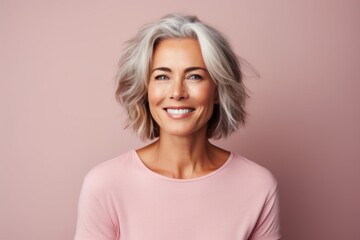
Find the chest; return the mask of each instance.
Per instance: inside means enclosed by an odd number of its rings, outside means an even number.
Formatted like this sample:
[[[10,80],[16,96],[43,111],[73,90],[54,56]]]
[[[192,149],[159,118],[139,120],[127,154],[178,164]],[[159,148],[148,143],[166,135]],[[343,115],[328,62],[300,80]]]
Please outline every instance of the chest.
[[[232,188],[227,185],[220,185],[215,186],[211,184],[194,184],[190,187],[183,184],[172,184],[168,186],[158,186],[149,182],[146,184],[142,183],[130,184],[126,191],[122,191],[122,194],[116,197],[118,206],[117,212],[120,230],[120,235],[122,240],[130,239],[134,240],[153,239],[161,240],[164,239],[170,239],[174,240],[181,239],[206,239],[210,240],[227,239],[236,239],[240,240],[247,239],[256,223],[257,217],[261,210],[261,203],[256,203],[255,198],[253,200],[251,192],[243,190],[240,188]]]

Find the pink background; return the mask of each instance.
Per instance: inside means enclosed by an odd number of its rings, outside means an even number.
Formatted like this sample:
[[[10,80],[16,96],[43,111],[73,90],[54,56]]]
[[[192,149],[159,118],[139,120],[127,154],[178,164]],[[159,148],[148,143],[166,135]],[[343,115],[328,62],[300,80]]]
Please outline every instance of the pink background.
[[[360,240],[360,143],[360,46],[360,1],[308,0],[301,1],[269,0],[249,1],[196,1],[192,0],[172,1],[159,0],[147,1],[126,0],[122,1],[22,1],[0,0],[0,107],[1,111],[0,126],[0,188],[0,240],[57,240],[72,239],[75,228],[77,201],[83,177],[92,166],[143,144],[122,127],[122,113],[113,96],[115,86],[113,80],[116,65],[123,42],[133,35],[142,24],[158,18],[169,12],[193,13],[227,34],[237,53],[251,63],[260,74],[261,78],[249,77],[245,82],[252,94],[247,106],[250,116],[247,127],[227,140],[218,142],[221,146],[241,154],[269,168],[279,180],[283,239],[296,240]]]

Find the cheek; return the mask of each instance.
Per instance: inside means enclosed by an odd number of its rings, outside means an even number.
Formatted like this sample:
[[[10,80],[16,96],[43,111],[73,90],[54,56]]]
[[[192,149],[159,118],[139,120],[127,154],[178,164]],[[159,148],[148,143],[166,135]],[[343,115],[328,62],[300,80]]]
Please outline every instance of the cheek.
[[[193,95],[197,100],[199,104],[209,105],[213,105],[215,100],[215,90],[214,86],[210,85],[205,85],[193,92]]]
[[[161,97],[160,89],[156,88],[155,87],[153,84],[149,84],[148,89],[148,101],[150,105],[156,104],[160,99]]]
[[[155,107],[158,101],[158,94],[155,87],[151,84],[149,84],[148,89],[147,98],[149,106],[150,113],[153,119],[157,122],[157,114],[155,110],[156,109]]]

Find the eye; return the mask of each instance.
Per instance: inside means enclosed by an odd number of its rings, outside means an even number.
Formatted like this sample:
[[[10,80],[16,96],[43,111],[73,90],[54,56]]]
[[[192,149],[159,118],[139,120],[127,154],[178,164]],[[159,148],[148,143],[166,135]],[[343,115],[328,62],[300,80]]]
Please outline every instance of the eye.
[[[200,75],[198,74],[191,74],[193,75],[189,75],[188,78],[188,79],[195,80],[200,80],[204,78]]]
[[[158,75],[153,78],[156,80],[166,80],[169,78],[165,75]]]

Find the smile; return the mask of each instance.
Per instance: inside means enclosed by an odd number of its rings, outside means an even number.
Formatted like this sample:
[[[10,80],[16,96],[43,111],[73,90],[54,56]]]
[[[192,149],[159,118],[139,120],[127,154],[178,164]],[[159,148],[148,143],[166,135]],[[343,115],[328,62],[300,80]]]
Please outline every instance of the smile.
[[[178,109],[167,108],[165,109],[169,114],[176,115],[183,115],[191,112],[195,110],[190,108]]]

